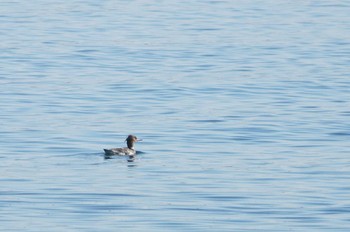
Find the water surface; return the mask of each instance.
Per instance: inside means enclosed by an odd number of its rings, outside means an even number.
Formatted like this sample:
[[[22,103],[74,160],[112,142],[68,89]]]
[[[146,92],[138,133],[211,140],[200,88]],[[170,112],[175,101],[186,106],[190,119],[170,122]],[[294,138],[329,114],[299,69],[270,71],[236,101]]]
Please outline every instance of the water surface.
[[[348,231],[350,227],[350,157],[350,101],[349,59],[350,55],[350,4],[346,1],[325,2],[315,1],[286,2],[282,1],[75,1],[54,3],[38,0],[33,2],[7,1],[0,3],[1,58],[0,81],[0,213],[1,229],[5,231],[296,231]],[[142,152],[133,163],[123,156],[105,160],[102,149],[122,145],[127,134],[135,134],[144,140],[135,147]]]

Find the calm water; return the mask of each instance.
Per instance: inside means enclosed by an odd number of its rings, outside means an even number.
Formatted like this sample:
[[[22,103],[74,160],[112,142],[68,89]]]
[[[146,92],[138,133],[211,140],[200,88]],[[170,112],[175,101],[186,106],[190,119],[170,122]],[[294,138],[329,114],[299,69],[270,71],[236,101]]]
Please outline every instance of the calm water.
[[[63,1],[54,3],[42,0],[30,1],[0,1],[0,58],[0,231],[350,231],[350,226],[350,5],[350,1],[155,1],[96,1]],[[125,136],[132,133],[143,139],[136,147],[141,152],[134,162],[128,162],[124,156],[106,160],[101,149],[124,145]]]

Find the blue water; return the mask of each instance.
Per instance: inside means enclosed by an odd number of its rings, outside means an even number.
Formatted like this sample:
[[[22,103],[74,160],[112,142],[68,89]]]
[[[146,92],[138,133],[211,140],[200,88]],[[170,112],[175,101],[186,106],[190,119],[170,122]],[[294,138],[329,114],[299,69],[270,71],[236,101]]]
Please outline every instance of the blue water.
[[[350,220],[350,7],[350,1],[155,1],[80,1],[76,0],[55,2],[38,0],[34,1],[0,1],[0,148],[0,231],[250,231],[350,231]],[[127,134],[134,134],[144,140],[135,146],[141,152],[133,163],[123,156],[105,160],[102,149],[123,146]]]

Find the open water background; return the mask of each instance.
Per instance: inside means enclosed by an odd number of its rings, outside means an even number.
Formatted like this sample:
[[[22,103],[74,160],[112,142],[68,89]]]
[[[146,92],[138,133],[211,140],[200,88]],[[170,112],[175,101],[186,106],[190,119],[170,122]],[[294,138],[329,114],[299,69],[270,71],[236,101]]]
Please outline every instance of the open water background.
[[[291,231],[350,231],[350,1],[289,1],[216,0],[172,1],[143,0],[126,1],[98,0],[47,1],[43,0],[25,1],[0,1],[0,231]],[[135,147],[142,152],[133,163],[123,157],[104,159],[102,148],[121,146],[127,134],[134,134],[144,140]]]

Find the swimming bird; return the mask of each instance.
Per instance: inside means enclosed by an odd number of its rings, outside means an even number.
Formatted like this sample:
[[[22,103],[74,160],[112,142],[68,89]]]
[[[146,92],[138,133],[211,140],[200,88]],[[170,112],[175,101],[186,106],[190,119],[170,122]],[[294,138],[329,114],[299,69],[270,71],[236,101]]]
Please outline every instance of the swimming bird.
[[[127,147],[120,148],[104,149],[104,151],[106,156],[119,155],[126,155],[133,156],[136,154],[136,150],[134,148],[134,143],[138,141],[142,141],[142,140],[137,138],[137,137],[133,135],[129,135],[126,139],[125,141],[127,142]]]

